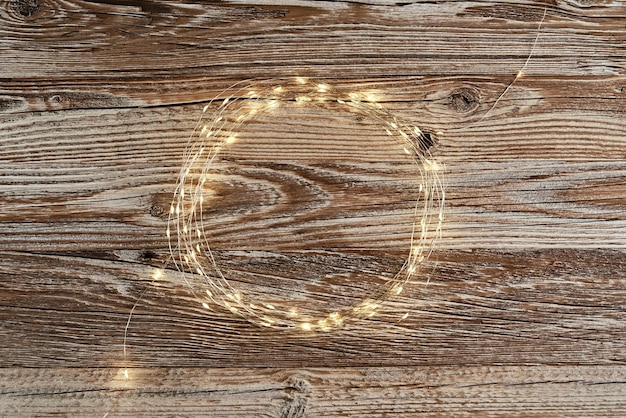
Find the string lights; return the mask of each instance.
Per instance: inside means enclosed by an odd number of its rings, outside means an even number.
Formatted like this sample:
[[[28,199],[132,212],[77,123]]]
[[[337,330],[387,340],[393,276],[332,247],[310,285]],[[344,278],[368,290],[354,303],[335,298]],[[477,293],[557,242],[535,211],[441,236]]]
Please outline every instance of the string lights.
[[[290,79],[276,79],[242,83],[231,87],[222,95],[205,106],[185,151],[170,209],[166,234],[172,256],[178,269],[187,281],[194,280],[194,286],[189,286],[203,308],[210,309],[216,304],[261,326],[300,329],[304,331],[326,331],[340,326],[349,318],[366,318],[373,315],[385,300],[402,292],[406,284],[417,274],[421,266],[431,253],[435,240],[440,236],[443,218],[444,192],[441,179],[442,165],[429,153],[430,139],[420,128],[401,121],[379,103],[373,94],[349,91],[302,77]],[[311,106],[324,109],[337,108],[367,118],[389,137],[389,141],[396,141],[417,167],[419,188],[416,196],[409,250],[403,265],[392,278],[387,278],[375,289],[366,293],[357,304],[319,315],[304,314],[295,306],[256,299],[235,286],[236,278],[228,278],[222,272],[210,245],[210,233],[205,225],[209,186],[212,180],[211,168],[226,148],[237,142],[243,129],[262,115],[267,118],[277,114],[286,106]]]

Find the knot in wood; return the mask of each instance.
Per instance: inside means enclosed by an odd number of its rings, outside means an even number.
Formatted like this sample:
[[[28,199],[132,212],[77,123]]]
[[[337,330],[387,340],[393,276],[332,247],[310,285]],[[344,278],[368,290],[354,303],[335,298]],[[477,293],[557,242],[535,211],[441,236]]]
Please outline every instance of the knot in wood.
[[[153,206],[152,204],[149,210],[150,215],[154,217],[160,217],[164,212],[163,208],[159,205],[155,204]]]
[[[422,132],[419,141],[420,139],[420,145],[425,151],[429,151],[435,144],[436,140],[435,138],[430,132],[421,130],[423,131]]]
[[[467,87],[463,87],[452,92],[449,97],[449,102],[453,109],[460,113],[465,113],[473,110],[477,108],[479,101],[478,97],[479,97],[478,91],[472,88]]]
[[[29,17],[33,15],[38,11],[39,7],[39,0],[15,0],[11,3],[11,7],[15,12],[24,17]]]
[[[291,376],[288,382],[289,386],[302,393],[306,393],[310,392],[311,388],[311,387],[310,383],[306,380],[300,377],[296,376]]]

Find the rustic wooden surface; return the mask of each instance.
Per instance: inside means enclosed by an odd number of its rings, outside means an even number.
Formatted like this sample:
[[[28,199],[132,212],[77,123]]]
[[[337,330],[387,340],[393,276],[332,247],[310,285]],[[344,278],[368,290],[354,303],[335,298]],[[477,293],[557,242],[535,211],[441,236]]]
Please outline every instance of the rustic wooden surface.
[[[0,2],[0,416],[445,416],[626,416],[626,3],[618,1],[426,2],[245,2],[16,0]],[[204,102],[235,81],[256,77],[284,77],[298,74],[319,78],[350,89],[376,91],[389,110],[434,134],[433,152],[446,164],[447,200],[443,235],[429,264],[430,284],[416,282],[374,317],[326,334],[260,329],[219,310],[205,311],[167,262],[166,215],[185,142]],[[271,126],[276,142],[244,141],[232,149],[216,190],[211,239],[224,267],[267,282],[263,291],[297,295],[303,303],[356,295],[368,278],[392,272],[402,263],[410,224],[412,168],[400,152],[379,136],[365,138],[328,115],[302,126],[285,122]],[[157,267],[167,267],[165,278],[147,288],[129,329],[129,356],[123,359],[121,342],[128,314]],[[546,14],[537,47],[523,75],[484,120],[480,120],[526,61],[544,10]],[[335,126],[330,140],[321,127]]]

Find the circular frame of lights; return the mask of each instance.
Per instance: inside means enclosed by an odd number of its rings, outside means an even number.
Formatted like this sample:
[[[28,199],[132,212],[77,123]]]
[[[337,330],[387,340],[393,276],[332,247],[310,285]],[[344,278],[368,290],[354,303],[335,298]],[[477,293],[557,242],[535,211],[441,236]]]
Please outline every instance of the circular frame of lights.
[[[431,140],[419,127],[403,122],[382,106],[374,94],[350,91],[301,77],[241,82],[230,87],[206,105],[190,137],[183,159],[169,212],[166,234],[171,254],[178,270],[192,275],[206,286],[200,295],[186,280],[203,307],[209,309],[211,304],[216,304],[261,326],[285,328],[297,328],[307,331],[319,330],[324,331],[339,327],[348,319],[371,317],[386,299],[400,293],[430,255],[435,241],[441,234],[445,191],[442,182],[442,166],[429,152]],[[269,302],[253,300],[241,292],[221,272],[204,231],[203,209],[205,183],[210,180],[208,174],[212,164],[224,148],[235,142],[245,126],[261,114],[275,112],[283,105],[294,103],[305,106],[327,106],[331,103],[345,107],[347,111],[365,116],[381,127],[391,139],[400,143],[404,151],[416,164],[419,172],[419,191],[415,201],[409,253],[399,271],[391,278],[363,297],[357,304],[317,317],[300,315],[297,309],[282,309]],[[216,107],[210,119],[206,118],[207,110]]]

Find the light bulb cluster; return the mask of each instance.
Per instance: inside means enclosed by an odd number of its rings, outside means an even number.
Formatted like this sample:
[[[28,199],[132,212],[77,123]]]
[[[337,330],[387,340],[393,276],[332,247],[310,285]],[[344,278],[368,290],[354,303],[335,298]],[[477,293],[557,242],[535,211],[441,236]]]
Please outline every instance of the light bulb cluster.
[[[325,331],[341,326],[349,318],[365,318],[373,316],[384,301],[391,296],[400,294],[406,285],[417,273],[432,251],[435,240],[440,236],[443,218],[444,193],[441,164],[429,154],[430,140],[419,127],[404,123],[383,107],[372,93],[349,91],[302,77],[290,79],[276,79],[242,83],[231,87],[204,107],[202,114],[190,138],[183,159],[170,209],[166,233],[173,258],[179,271],[185,273],[186,280],[197,280],[203,290],[199,293],[198,286],[190,286],[203,307],[209,309],[214,305],[218,305],[259,325],[269,327],[297,328],[306,331]],[[223,275],[209,244],[210,236],[205,230],[203,207],[208,192],[207,182],[211,181],[211,167],[225,148],[236,142],[246,125],[261,115],[276,116],[283,106],[315,106],[329,109],[331,104],[369,119],[387,133],[391,141],[397,141],[417,166],[419,190],[415,200],[415,210],[408,256],[399,271],[374,290],[368,293],[355,305],[317,316],[302,314],[298,307],[253,299],[234,286],[233,281]]]

